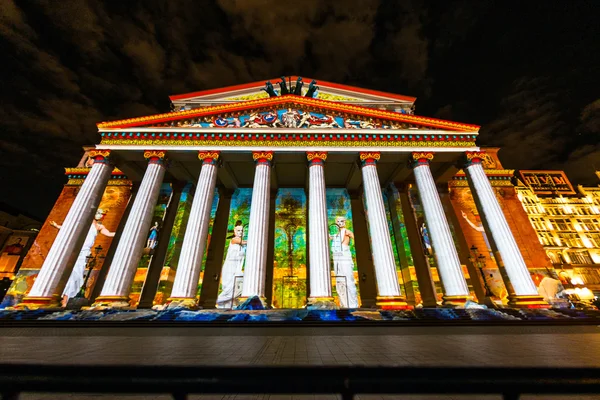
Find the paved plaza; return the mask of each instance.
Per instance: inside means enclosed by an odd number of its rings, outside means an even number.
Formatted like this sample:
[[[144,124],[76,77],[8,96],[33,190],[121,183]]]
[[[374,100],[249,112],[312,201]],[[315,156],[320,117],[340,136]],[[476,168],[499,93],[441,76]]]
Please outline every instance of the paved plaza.
[[[123,365],[290,365],[443,366],[574,367],[600,367],[600,326],[521,326],[499,327],[340,327],[230,327],[58,328],[4,328],[0,330],[1,339],[0,356],[3,363],[17,363]],[[23,399],[117,399],[168,399],[170,396],[126,396],[26,394]],[[332,399],[336,396],[282,396],[266,395],[250,396],[194,396],[201,399]],[[500,399],[500,396],[360,396],[361,399]],[[523,399],[600,399],[600,396],[524,396]]]

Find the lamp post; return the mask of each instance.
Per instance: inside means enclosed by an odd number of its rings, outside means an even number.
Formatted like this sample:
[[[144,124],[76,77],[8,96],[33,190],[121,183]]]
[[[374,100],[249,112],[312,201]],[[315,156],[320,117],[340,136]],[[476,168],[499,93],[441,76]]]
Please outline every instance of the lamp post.
[[[487,283],[483,269],[485,266],[486,257],[483,255],[478,253],[478,248],[473,245],[470,249],[470,254],[469,259],[479,270],[481,278],[483,282],[486,297],[490,297],[493,295]]]
[[[87,273],[83,284],[79,292],[74,298],[85,298],[85,289],[86,291],[88,281],[92,271],[96,264],[97,258],[104,258],[104,256],[100,254],[103,249],[101,245],[94,248],[94,254],[90,253],[86,258],[87,264]]]

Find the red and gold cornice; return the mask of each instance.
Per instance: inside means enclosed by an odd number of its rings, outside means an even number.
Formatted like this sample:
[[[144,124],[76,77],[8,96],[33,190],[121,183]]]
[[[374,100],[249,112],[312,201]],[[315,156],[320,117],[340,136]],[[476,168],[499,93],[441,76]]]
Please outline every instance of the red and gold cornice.
[[[470,132],[477,131],[480,126],[418,116],[354,105],[293,95],[285,95],[264,99],[252,100],[229,104],[211,106],[188,110],[127,119],[115,121],[98,123],[97,127],[101,129],[138,127],[151,124],[162,123],[183,119],[243,111],[259,108],[288,107],[315,107],[333,112],[388,120],[426,126],[441,129]]]
[[[85,179],[90,172],[91,168],[87,168],[65,168],[65,174],[68,178],[67,185],[74,186],[78,186],[82,185]],[[115,186],[130,185],[133,183],[128,178],[122,171],[117,168],[114,168],[111,174],[111,177],[106,185],[111,186]]]
[[[275,128],[272,133],[216,129],[212,132],[145,132],[141,133],[131,132],[101,132],[101,143],[111,145],[160,146],[164,145],[212,147],[216,146],[275,147],[305,147],[316,146],[341,147],[475,147],[476,135],[454,132],[447,134],[424,134],[418,131],[398,134],[391,134],[383,130],[358,130],[352,133],[331,131],[327,133],[314,133],[309,130],[293,133],[279,133]]]
[[[91,169],[92,168],[88,168],[84,167],[80,168],[76,167],[77,168],[65,168],[65,175],[87,175]],[[125,175],[122,171],[117,168],[114,168],[111,174],[111,176],[125,176]]]

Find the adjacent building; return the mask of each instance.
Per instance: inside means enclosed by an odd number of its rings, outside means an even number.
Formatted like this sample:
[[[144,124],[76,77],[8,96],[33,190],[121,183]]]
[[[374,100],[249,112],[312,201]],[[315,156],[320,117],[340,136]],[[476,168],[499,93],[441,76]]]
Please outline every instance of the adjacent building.
[[[564,286],[586,287],[596,293],[600,293],[600,186],[585,187],[580,185],[575,189],[563,171],[537,170],[521,170],[517,176],[517,190],[519,198],[539,239]],[[600,172],[595,173],[600,180]]]

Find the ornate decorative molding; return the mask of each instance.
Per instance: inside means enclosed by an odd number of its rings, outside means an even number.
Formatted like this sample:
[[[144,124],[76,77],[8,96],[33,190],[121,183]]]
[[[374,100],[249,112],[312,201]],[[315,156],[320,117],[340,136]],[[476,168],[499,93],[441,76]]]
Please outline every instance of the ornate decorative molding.
[[[465,152],[465,160],[464,164],[465,168],[471,165],[476,164],[483,164],[485,153],[480,151],[469,151]]]
[[[417,162],[421,160],[426,160],[429,162],[433,160],[434,158],[434,153],[430,152],[413,152],[412,155],[412,159]]]
[[[212,160],[216,162],[219,158],[220,156],[220,152],[218,151],[199,151],[198,153],[198,157],[199,159],[205,161],[209,160],[208,161]]]
[[[198,108],[192,110],[175,112],[101,123],[96,124],[99,129],[132,126],[138,126],[210,115],[217,115],[257,109],[271,108],[277,106],[285,108],[292,107],[312,107],[330,112],[339,112],[349,114],[409,123],[410,124],[422,125],[455,131],[474,132],[478,131],[479,126],[448,121],[384,110],[379,110],[367,107],[341,103],[305,97],[293,96],[280,96],[263,99],[251,100],[238,103],[219,105]]]
[[[306,152],[307,160],[310,162],[315,161],[319,161],[323,162],[324,161],[327,159],[327,152]]]
[[[381,154],[378,152],[362,152],[359,154],[359,158],[361,166],[372,165],[376,165],[376,163],[380,160]]]
[[[144,158],[148,160],[156,159],[163,160],[166,156],[166,151],[162,150],[146,150],[144,153]]]
[[[381,154],[378,152],[361,152],[359,156],[361,161],[373,160],[378,161],[380,160]]]
[[[273,152],[269,151],[262,151],[260,152],[252,152],[253,160],[258,163],[268,163],[272,162],[273,158]]]
[[[107,163],[109,159],[111,152],[111,150],[91,150],[88,152],[88,156],[94,160],[94,162],[105,163]]]
[[[192,146],[213,147],[220,146],[235,147],[239,146],[248,147],[314,147],[331,147],[342,148],[365,147],[405,148],[416,147],[438,147],[471,148],[476,145],[474,141],[455,142],[445,141],[432,141],[384,140],[380,141],[354,140],[334,140],[323,138],[322,140],[308,139],[285,140],[251,139],[246,139],[234,141],[227,139],[210,138],[204,139],[182,139],[164,140],[142,139],[103,139],[101,144],[116,145],[127,145],[144,146],[151,145]]]

